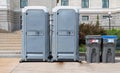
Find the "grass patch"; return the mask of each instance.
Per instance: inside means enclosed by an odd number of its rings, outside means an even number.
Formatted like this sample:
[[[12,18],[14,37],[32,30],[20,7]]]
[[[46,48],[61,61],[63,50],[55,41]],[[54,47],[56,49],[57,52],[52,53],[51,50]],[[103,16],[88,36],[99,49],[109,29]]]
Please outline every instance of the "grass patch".
[[[79,52],[86,52],[86,48],[84,44],[81,44],[79,47]]]
[[[120,53],[120,50],[115,50],[115,53]]]

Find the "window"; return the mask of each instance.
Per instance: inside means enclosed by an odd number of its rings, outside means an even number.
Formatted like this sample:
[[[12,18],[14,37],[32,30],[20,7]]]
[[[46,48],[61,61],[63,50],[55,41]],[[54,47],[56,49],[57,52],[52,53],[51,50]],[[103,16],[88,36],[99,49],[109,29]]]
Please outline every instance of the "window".
[[[68,0],[61,0],[61,5],[64,6],[68,6]]]
[[[89,20],[89,16],[82,16],[82,21],[88,21]]]
[[[20,0],[20,8],[25,8],[23,7],[27,6],[28,2],[28,0]]]
[[[105,19],[109,18],[109,16],[103,16],[103,19]]]
[[[109,8],[109,0],[102,0],[102,8]]]
[[[89,8],[89,0],[82,0],[82,5],[81,3],[82,7],[83,8]]]

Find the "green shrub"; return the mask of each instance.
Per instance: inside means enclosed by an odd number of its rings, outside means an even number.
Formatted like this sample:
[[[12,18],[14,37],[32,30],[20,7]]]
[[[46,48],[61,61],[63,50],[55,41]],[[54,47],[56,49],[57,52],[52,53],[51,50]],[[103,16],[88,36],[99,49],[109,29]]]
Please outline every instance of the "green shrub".
[[[116,47],[117,45],[116,49],[117,49],[116,53],[118,53],[118,50],[120,53],[119,49],[120,51],[120,29],[114,29],[110,30],[105,30],[107,31],[107,35],[116,35],[118,38],[117,43]]]
[[[81,24],[80,23],[79,30],[79,43],[81,44],[85,44],[85,36],[88,35],[106,35],[106,30],[105,30],[101,27],[99,25],[87,24],[83,24],[85,23]]]
[[[107,31],[107,35],[117,35],[119,40],[120,38],[120,29],[113,29],[111,30],[105,30]]]

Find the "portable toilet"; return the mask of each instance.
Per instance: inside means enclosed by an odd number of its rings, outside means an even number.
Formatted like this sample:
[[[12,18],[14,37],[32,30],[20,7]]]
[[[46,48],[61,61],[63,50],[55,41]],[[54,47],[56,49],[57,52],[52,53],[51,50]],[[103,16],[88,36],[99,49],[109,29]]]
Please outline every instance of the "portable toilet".
[[[52,40],[52,51],[53,61],[70,61],[70,60],[74,61],[78,61],[79,59],[79,54],[78,43],[79,37],[78,33],[79,29],[78,31],[79,25],[79,9],[77,7],[59,6],[57,8],[56,6],[53,10],[53,25]]]
[[[22,9],[22,60],[20,61],[32,61],[30,60],[37,61],[47,61],[48,56],[49,56],[50,43],[49,39],[50,41],[49,37],[50,39],[49,30],[50,32],[49,27],[49,14],[47,8],[42,6],[28,6]]]

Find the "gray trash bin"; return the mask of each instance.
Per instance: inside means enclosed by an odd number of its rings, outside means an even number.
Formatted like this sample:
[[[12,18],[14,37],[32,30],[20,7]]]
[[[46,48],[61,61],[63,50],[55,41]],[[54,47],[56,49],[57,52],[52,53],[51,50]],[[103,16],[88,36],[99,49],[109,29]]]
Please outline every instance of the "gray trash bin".
[[[78,38],[79,38],[78,34],[79,18],[79,12],[78,8],[72,7],[65,7],[59,6],[61,7],[57,7],[53,9],[53,28],[52,43],[52,51],[53,61],[77,61],[79,57],[78,42]]]
[[[48,57],[49,53],[50,46],[49,43],[50,45],[49,40],[50,40],[49,37],[50,39],[49,30],[50,32],[49,27],[49,14],[46,7],[38,6],[27,6],[29,7],[25,7],[22,11],[22,61],[30,61],[28,60],[32,61],[31,60],[37,61],[35,60],[40,61],[46,61]]]
[[[86,36],[86,61],[89,63],[99,63],[100,61],[100,57],[101,43],[101,36],[99,35],[90,35]]]
[[[114,63],[115,61],[115,52],[117,40],[117,36],[111,35],[103,35],[102,37],[103,41],[102,54],[102,62],[105,63]]]

